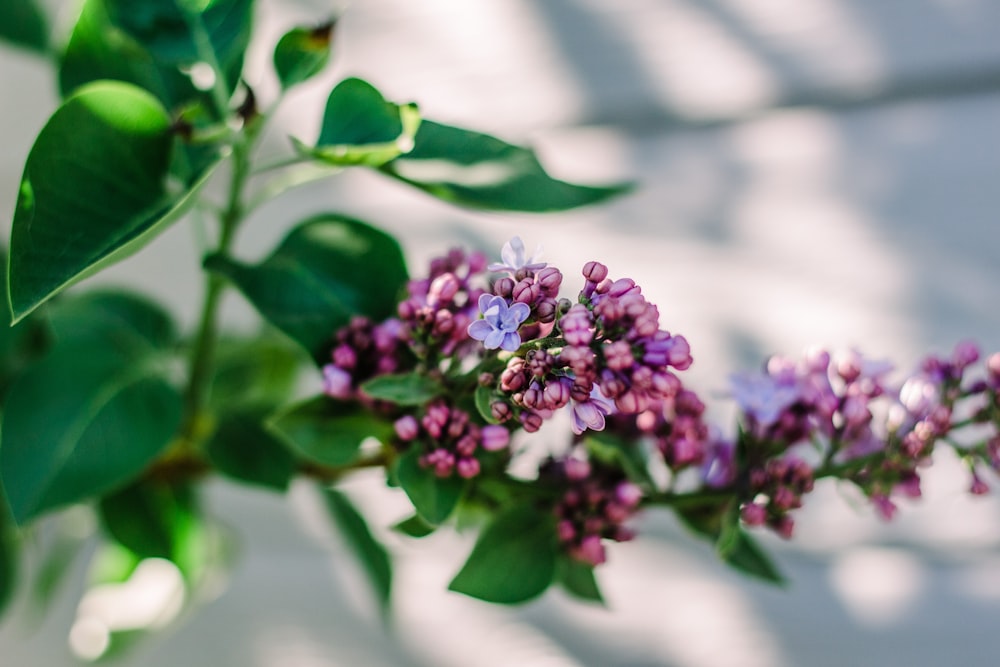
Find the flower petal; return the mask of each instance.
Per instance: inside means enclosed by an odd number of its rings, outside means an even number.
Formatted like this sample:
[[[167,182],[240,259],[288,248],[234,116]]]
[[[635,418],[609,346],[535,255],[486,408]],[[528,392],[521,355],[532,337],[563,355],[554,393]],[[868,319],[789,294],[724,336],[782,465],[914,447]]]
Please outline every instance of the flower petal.
[[[486,320],[481,319],[473,322],[468,326],[467,331],[469,336],[477,340],[483,341],[494,329]]]

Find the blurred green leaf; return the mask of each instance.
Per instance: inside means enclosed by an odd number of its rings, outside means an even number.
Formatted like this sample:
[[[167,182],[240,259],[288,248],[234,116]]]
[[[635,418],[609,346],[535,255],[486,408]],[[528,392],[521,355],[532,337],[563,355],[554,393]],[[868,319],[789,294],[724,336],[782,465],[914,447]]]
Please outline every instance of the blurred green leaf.
[[[372,398],[406,406],[424,405],[434,398],[443,394],[445,390],[442,384],[438,380],[418,372],[384,375],[375,376],[363,383],[360,388],[363,392]]]
[[[16,525],[8,505],[1,480],[0,481],[0,617],[13,596],[18,581],[20,544]]]
[[[540,212],[564,210],[599,202],[628,191],[632,186],[622,185],[599,187],[572,184],[550,177],[531,150],[509,144],[489,135],[424,120],[417,131],[414,149],[381,166],[383,172],[441,199],[465,207],[480,209]]]
[[[269,328],[250,338],[222,338],[216,357],[216,371],[212,383],[211,405],[219,412],[245,405],[282,405],[293,393],[302,368],[311,367],[310,360],[301,349],[286,337]]]
[[[47,18],[41,10],[37,3],[32,0],[4,0],[0,5],[0,38],[19,46],[43,53],[47,52],[49,40],[49,30]]]
[[[371,436],[385,443],[393,436],[392,424],[355,404],[337,401],[325,396],[319,396],[285,409],[270,418],[266,425],[269,430],[307,460],[322,465],[339,466],[351,464],[358,459],[361,442]]]
[[[648,464],[648,459],[640,441],[627,439],[609,431],[588,431],[584,441],[587,450],[594,458],[607,464],[622,469],[632,481],[654,488],[655,483],[650,474]]]
[[[309,219],[295,227],[270,256],[258,265],[249,266],[219,255],[208,257],[206,267],[225,276],[237,286],[266,320],[298,342],[320,363],[327,360],[334,333],[355,315],[364,315],[377,322],[395,313],[398,296],[407,279],[404,259],[397,241],[386,233],[359,221],[333,214],[324,214]]]
[[[285,33],[276,45],[273,55],[273,64],[282,88],[287,89],[316,75],[326,66],[329,60],[334,26],[334,21],[310,28],[297,27]]]
[[[491,407],[496,397],[493,387],[481,386],[477,386],[474,395],[474,404],[477,411],[484,421],[490,424],[496,424],[501,423],[493,416]]]
[[[579,561],[564,555],[558,558],[555,578],[570,594],[582,600],[604,604],[604,599],[594,575],[594,566]]]
[[[529,600],[541,594],[550,584],[555,576],[558,553],[554,516],[547,512],[541,512],[533,506],[519,505],[501,512],[480,535],[467,561],[449,585],[450,590],[491,602],[514,604]]]
[[[436,527],[426,522],[419,515],[415,514],[414,515],[394,525],[393,529],[403,534],[413,538],[420,538],[425,537],[435,532]]]
[[[253,407],[225,413],[206,447],[206,453],[213,466],[221,473],[237,480],[283,492],[287,489],[296,469],[295,457],[284,442],[265,428],[263,420],[266,413],[264,409],[254,409]]]
[[[151,558],[177,559],[192,523],[199,520],[195,496],[187,483],[148,478],[139,480],[100,499],[99,508],[103,527],[108,534],[140,559]]]
[[[320,133],[315,147],[310,147],[299,140],[293,140],[297,150],[324,162],[341,166],[360,165],[377,167],[407,151],[413,146],[414,137],[420,124],[420,117],[415,105],[398,105],[386,101],[380,92],[367,82],[356,78],[348,78],[338,84],[328,98]]]
[[[783,585],[787,582],[767,554],[747,532],[737,526],[734,530],[723,533],[717,546],[720,557],[729,565],[743,573],[774,584]]]
[[[224,71],[230,92],[234,88],[242,67],[242,62],[250,37],[253,6],[253,0],[213,0],[195,4],[187,0],[187,4],[161,0],[105,0],[109,20],[137,41],[158,61],[187,64],[202,60],[202,55],[197,47],[197,37],[193,34],[191,20],[200,21],[209,39],[216,58]],[[191,12],[190,21],[185,12]]]
[[[335,489],[324,489],[324,498],[336,525],[347,544],[358,559],[377,597],[383,617],[388,614],[391,594],[393,573],[390,557],[384,545],[375,538],[363,516],[344,494]]]
[[[458,503],[465,489],[465,480],[455,476],[444,478],[437,477],[432,469],[422,467],[419,462],[420,454],[418,448],[414,447],[397,459],[396,477],[401,487],[408,496],[421,519],[432,525],[441,524],[451,515]]]
[[[169,167],[172,138],[169,120],[161,105],[151,95],[129,84],[107,81],[92,84],[78,91],[55,112],[37,138],[26,163],[11,233],[9,272],[10,303],[15,322],[72,283],[138,250],[158,232],[179,218],[192,199],[193,190],[169,196],[163,183]]]
[[[56,342],[51,352],[17,379],[12,386],[0,429],[0,472],[15,520],[21,525],[46,510],[109,492],[138,475],[169,443],[181,419],[181,401],[178,392],[163,379],[159,362],[173,330],[163,312],[142,299],[110,293],[69,300],[51,309]]]

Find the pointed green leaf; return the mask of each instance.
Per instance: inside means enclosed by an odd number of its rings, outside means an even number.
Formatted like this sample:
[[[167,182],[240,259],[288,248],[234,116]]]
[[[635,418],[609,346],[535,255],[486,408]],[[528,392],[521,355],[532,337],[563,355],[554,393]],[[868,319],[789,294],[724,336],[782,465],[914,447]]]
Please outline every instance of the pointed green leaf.
[[[781,585],[786,584],[785,579],[766,553],[748,533],[738,528],[728,536],[726,541],[722,546],[724,550],[720,550],[720,556],[728,564],[740,572],[771,583]]]
[[[401,487],[408,496],[421,519],[432,525],[441,524],[451,515],[458,503],[465,489],[465,481],[457,476],[442,478],[437,477],[432,470],[421,466],[419,462],[420,453],[415,446],[399,458],[396,470],[396,476]]]
[[[509,144],[492,136],[424,120],[417,131],[413,149],[382,166],[382,171],[402,181],[415,186],[440,199],[462,206],[479,209],[539,212],[564,210],[595,203],[630,190],[629,184],[600,187],[573,184],[550,177],[531,150]]]
[[[356,404],[337,401],[325,396],[319,396],[304,402],[293,405],[270,418],[265,425],[269,431],[280,438],[305,459],[323,465],[338,466],[351,464],[358,459],[360,446],[366,438],[372,437],[386,443],[393,435],[392,424],[378,417]]]
[[[149,94],[129,84],[107,81],[88,85],[69,98],[50,119],[35,142],[26,163],[11,233],[9,272],[9,296],[15,322],[68,285],[138,250],[165,226],[177,220],[192,200],[194,190],[169,196],[163,184],[169,167],[172,139],[169,120],[161,105]]]
[[[557,560],[556,580],[572,595],[582,600],[604,604],[604,599],[596,580],[594,573],[594,566],[582,562],[567,556],[562,556]]]
[[[418,372],[413,373],[382,375],[376,376],[362,384],[360,388],[363,392],[372,398],[406,406],[424,405],[434,398],[443,394],[445,390],[442,384],[436,379]]]
[[[364,517],[344,494],[334,489],[325,489],[324,498],[336,525],[350,548],[358,559],[376,595],[383,615],[388,613],[391,594],[393,572],[390,557],[384,545],[372,534]]]
[[[558,553],[554,516],[531,506],[520,505],[501,512],[479,537],[467,561],[449,585],[449,589],[487,601],[508,604],[524,602],[540,595],[550,584],[555,576]]]
[[[349,78],[338,84],[329,96],[319,137],[314,148],[294,139],[297,150],[327,163],[346,166],[359,165],[377,167],[411,149],[421,120],[414,104],[398,105],[386,101],[380,92],[367,82],[356,78]]]
[[[227,277],[237,286],[267,321],[297,341],[320,363],[327,361],[333,335],[355,315],[364,315],[377,322],[395,313],[398,297],[408,277],[400,245],[391,236],[362,222],[333,214],[326,214],[314,217],[298,225],[266,260],[255,266],[249,266],[219,255],[206,259],[206,267]]]
[[[420,538],[425,537],[435,532],[436,527],[421,519],[418,513],[394,525],[392,529],[413,538]]]
[[[105,531],[119,543],[140,558],[161,558],[173,560],[180,551],[189,524],[198,520],[198,510],[195,498],[189,485],[169,482],[161,479],[144,479],[131,484],[102,498],[99,504],[100,516]]]
[[[0,472],[14,518],[21,525],[46,510],[109,492],[131,480],[167,447],[180,421],[181,401],[178,392],[162,378],[157,359],[168,340],[169,319],[145,301],[112,295],[69,301],[52,310],[52,324],[57,342],[50,353],[13,383],[0,428]]]
[[[273,64],[282,88],[287,89],[316,75],[325,67],[329,60],[334,26],[334,22],[330,21],[319,26],[309,28],[297,27],[285,33],[276,45],[273,55]]]
[[[34,0],[4,0],[0,5],[0,38],[16,45],[28,48],[43,53],[47,51],[49,39],[48,20]]]
[[[251,338],[222,338],[216,357],[216,371],[212,383],[211,405],[220,412],[241,406],[269,404],[276,408],[287,402],[289,396],[293,395],[300,373],[307,368],[313,370],[310,360],[301,349],[287,338],[268,327],[268,331],[263,331]]]
[[[236,480],[265,487],[282,492],[286,491],[296,470],[296,459],[283,440],[272,434],[263,424],[264,410],[248,408],[227,413],[221,419],[212,437],[206,446],[206,453],[211,463],[219,472]]]

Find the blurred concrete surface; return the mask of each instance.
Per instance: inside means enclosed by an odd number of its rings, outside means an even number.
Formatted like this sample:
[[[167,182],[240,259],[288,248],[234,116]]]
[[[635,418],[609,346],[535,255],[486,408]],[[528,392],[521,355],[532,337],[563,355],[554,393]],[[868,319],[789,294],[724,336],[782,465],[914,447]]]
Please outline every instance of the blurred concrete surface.
[[[636,180],[637,192],[607,205],[550,216],[482,214],[456,210],[367,173],[351,173],[303,189],[260,210],[246,228],[238,251],[248,259],[264,255],[295,221],[318,210],[341,210],[378,223],[402,238],[414,272],[451,244],[471,245],[495,252],[514,233],[545,247],[546,259],[572,277],[585,260],[600,259],[618,276],[631,275],[660,308],[664,326],[689,338],[697,361],[686,382],[712,396],[733,369],[749,368],[771,353],[796,354],[810,344],[859,348],[909,369],[928,351],[946,352],[963,337],[1000,350],[1000,187],[1000,4],[986,0],[622,0],[482,0],[475,2],[368,0],[347,7],[338,26],[336,64],[324,78],[292,95],[271,128],[270,147],[281,148],[289,135],[313,137],[331,84],[345,75],[365,76],[395,101],[415,100],[428,118],[483,129],[537,147],[546,165],[560,177],[585,181]],[[691,540],[665,515],[644,516],[637,542],[616,546],[601,574],[609,609],[577,605],[555,590],[534,604],[512,610],[490,607],[444,591],[471,544],[471,536],[446,534],[410,543],[382,531],[397,557],[397,608],[393,632],[382,629],[354,565],[321,519],[309,488],[297,488],[289,499],[218,483],[209,490],[212,509],[241,535],[242,554],[224,591],[125,659],[127,665],[287,666],[402,665],[690,667],[990,664],[996,651],[995,620],[1000,612],[1000,510],[994,498],[968,498],[962,467],[945,456],[926,478],[924,500],[904,507],[900,521],[885,527],[843,490],[823,486],[807,503],[792,544],[768,539],[791,583],[781,591],[741,579],[716,562],[708,548]],[[55,102],[52,74],[32,57],[5,49],[0,56],[0,209],[11,211],[24,156]],[[169,301],[190,325],[199,303],[191,228],[180,223],[142,253],[96,278],[96,282],[128,283]],[[78,576],[51,615],[32,631],[16,611],[0,627],[0,664],[31,667],[74,665],[65,637],[77,613],[69,604]],[[265,101],[276,87],[266,70],[269,47],[288,26],[317,20],[338,8],[323,2],[261,2],[249,81]],[[347,487],[381,530],[405,515],[405,500],[363,477]],[[230,297],[226,313],[234,327],[253,322],[251,310]],[[731,414],[721,399],[712,411],[722,420]]]

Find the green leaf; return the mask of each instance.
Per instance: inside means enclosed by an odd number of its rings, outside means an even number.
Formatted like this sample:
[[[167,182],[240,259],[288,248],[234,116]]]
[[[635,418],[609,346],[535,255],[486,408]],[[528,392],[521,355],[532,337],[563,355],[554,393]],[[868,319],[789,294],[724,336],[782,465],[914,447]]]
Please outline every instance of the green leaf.
[[[557,562],[556,579],[570,594],[582,600],[604,604],[605,602],[594,575],[594,566],[586,564],[567,556],[560,556]]]
[[[105,531],[119,543],[140,558],[162,558],[175,561],[183,549],[183,542],[192,523],[199,520],[197,504],[191,488],[185,483],[174,483],[159,479],[143,479],[102,498],[99,504],[100,515]]]
[[[377,167],[411,149],[420,123],[420,117],[415,105],[397,105],[386,101],[380,92],[367,82],[356,78],[348,78],[337,85],[328,98],[320,134],[314,149],[297,140],[292,140],[299,151],[327,163],[344,166],[357,165]]]
[[[16,525],[11,514],[6,498],[1,479],[0,482],[0,617],[13,596],[18,581],[20,544]]]
[[[88,85],[72,96],[54,113],[40,133],[27,159],[11,233],[9,272],[10,303],[15,322],[72,283],[138,250],[164,227],[177,219],[192,200],[195,189],[169,196],[163,184],[169,167],[172,139],[169,119],[160,104],[151,95],[129,84],[107,81]]]
[[[365,519],[345,495],[334,489],[325,489],[324,498],[337,527],[362,566],[377,597],[383,616],[387,615],[390,601],[393,575],[390,557],[384,545],[373,536]]]
[[[288,444],[293,450],[309,461],[323,465],[338,466],[351,464],[358,459],[360,446],[366,438],[373,437],[384,443],[392,437],[393,431],[392,425],[356,404],[337,401],[325,396],[320,396],[292,406],[271,417],[266,424],[267,429]]]
[[[276,407],[286,402],[293,393],[302,370],[307,367],[312,368],[310,361],[300,348],[283,336],[269,329],[249,338],[224,338],[220,343],[216,359],[216,371],[212,383],[211,405],[219,412],[240,406],[268,404]]]
[[[320,363],[327,361],[334,333],[356,315],[364,315],[378,322],[395,313],[398,296],[408,278],[400,245],[391,236],[362,222],[334,214],[315,216],[298,225],[269,257],[256,266],[249,266],[219,255],[207,258],[206,267],[225,276],[237,286],[266,320],[298,342]]]
[[[742,529],[737,528],[731,535],[727,536],[725,543],[720,545],[719,554],[725,562],[740,572],[774,584],[783,585],[787,582],[768,556],[753,538]]]
[[[521,505],[502,511],[480,535],[467,561],[449,585],[450,590],[491,602],[511,604],[527,601],[541,594],[550,584],[555,576],[558,553],[554,516],[529,505]]]
[[[413,504],[420,518],[432,525],[441,524],[451,515],[458,503],[465,489],[465,480],[455,476],[444,478],[437,477],[431,469],[421,467],[419,463],[420,452],[415,446],[399,458],[396,470],[396,476],[400,485]]]
[[[296,460],[284,441],[271,433],[263,425],[264,411],[250,408],[224,414],[206,448],[206,453],[212,465],[222,473],[234,479],[284,492],[287,488],[296,471]]]
[[[57,343],[49,354],[14,381],[0,427],[0,472],[14,518],[20,525],[47,510],[112,491],[136,476],[167,447],[180,421],[181,397],[163,378],[156,363],[168,341],[169,319],[145,301],[118,295],[100,295],[69,301],[52,310],[52,324]]]
[[[16,45],[44,53],[48,50],[49,31],[47,18],[33,0],[4,0],[0,5],[0,38]]]
[[[496,424],[501,423],[493,416],[491,406],[495,399],[495,392],[492,387],[482,386],[477,386],[474,395],[474,401],[476,409],[480,416],[489,424]]]
[[[283,89],[287,89],[316,75],[328,64],[334,27],[334,22],[330,21],[322,25],[310,28],[297,27],[285,33],[276,45],[273,55],[273,62],[276,73]]]
[[[425,537],[435,532],[436,527],[426,522],[419,515],[416,514],[394,525],[393,530],[413,538],[420,538]]]
[[[253,4],[253,0],[211,0],[196,5],[188,1],[186,9],[181,3],[161,0],[105,0],[110,21],[130,35],[159,61],[187,64],[202,59],[190,21],[185,12],[193,14],[192,20],[200,21],[209,39],[213,51],[225,73],[231,91],[238,77],[250,35]]]
[[[640,442],[636,440],[629,440],[609,431],[588,431],[584,441],[587,451],[595,458],[609,465],[621,468],[632,481],[655,488],[655,483],[649,471],[647,455]]]
[[[360,385],[360,389],[372,398],[389,402],[404,406],[424,405],[434,398],[443,394],[445,390],[440,381],[418,372],[383,375],[376,376]]]
[[[462,206],[479,209],[537,212],[564,210],[595,203],[628,191],[629,185],[598,187],[572,184],[549,177],[532,150],[512,145],[488,135],[424,120],[417,131],[413,149],[382,166],[383,172],[443,200]]]

